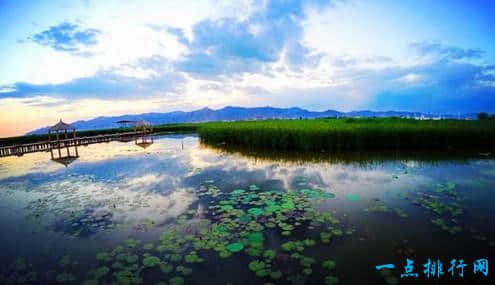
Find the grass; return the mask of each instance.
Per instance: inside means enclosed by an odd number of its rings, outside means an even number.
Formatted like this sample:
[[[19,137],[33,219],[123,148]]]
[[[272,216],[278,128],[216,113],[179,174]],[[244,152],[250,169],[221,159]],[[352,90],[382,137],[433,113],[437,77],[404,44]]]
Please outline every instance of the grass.
[[[197,132],[202,143],[212,145],[221,144],[230,147],[240,147],[246,149],[288,151],[296,150],[301,151],[370,150],[439,149],[443,150],[454,149],[475,149],[481,151],[495,150],[495,122],[488,120],[467,121],[463,120],[420,120],[393,118],[384,118],[362,119],[348,118],[346,119],[285,120],[246,121],[170,124],[157,125],[153,127],[155,133],[164,133],[168,132],[183,133]],[[0,146],[30,143],[49,139],[46,135],[31,135],[0,139]],[[77,133],[78,137],[132,131],[132,129],[120,128],[110,129],[83,131]]]
[[[211,145],[222,144],[229,146],[246,147],[252,149],[318,151],[386,149],[390,150],[407,149],[467,149],[490,150],[495,149],[495,122],[485,121],[445,120],[420,120],[393,118],[361,119],[346,119],[289,120],[248,121],[204,123],[197,129],[202,143]]]

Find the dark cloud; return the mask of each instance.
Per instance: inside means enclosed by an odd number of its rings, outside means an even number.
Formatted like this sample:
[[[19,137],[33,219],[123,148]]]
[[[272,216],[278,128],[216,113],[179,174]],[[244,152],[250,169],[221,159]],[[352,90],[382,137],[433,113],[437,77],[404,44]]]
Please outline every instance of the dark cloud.
[[[409,45],[410,49],[422,56],[428,56],[432,55],[441,58],[456,60],[469,59],[475,59],[483,57],[485,53],[483,50],[477,49],[465,49],[457,47],[445,45],[441,43],[435,42],[423,42],[419,43],[413,43]]]
[[[93,54],[82,50],[86,48],[97,44],[97,38],[101,33],[101,31],[94,29],[83,29],[76,24],[65,22],[58,25],[50,27],[49,29],[41,32],[30,37],[32,41],[41,45],[50,47],[58,51],[70,52],[75,55],[82,56],[89,56]]]
[[[309,5],[322,7],[330,1],[313,1],[309,0],[285,1],[277,1],[271,0],[259,11],[254,13],[242,21],[236,18],[224,18],[217,20],[204,20],[194,25],[193,30],[193,38],[191,42],[186,42],[190,52],[181,60],[176,63],[177,69],[201,77],[210,77],[260,71],[265,64],[278,61],[285,50],[286,52],[286,59],[289,64],[295,67],[306,65],[312,65],[319,59],[318,55],[311,54],[311,50],[301,43],[303,31],[301,23],[304,18],[304,8]],[[183,31],[175,30],[171,32],[180,38],[183,37]]]
[[[443,59],[426,65],[414,67],[389,69],[382,77],[378,77],[377,81],[388,82],[382,78],[395,78],[399,79],[409,74],[417,74],[421,79],[417,82],[409,84],[402,81],[391,84],[387,84],[381,88],[377,88],[378,92],[371,98],[370,107],[383,110],[388,109],[418,111],[428,111],[440,113],[448,112],[452,113],[461,112],[495,111],[495,78],[486,66]]]

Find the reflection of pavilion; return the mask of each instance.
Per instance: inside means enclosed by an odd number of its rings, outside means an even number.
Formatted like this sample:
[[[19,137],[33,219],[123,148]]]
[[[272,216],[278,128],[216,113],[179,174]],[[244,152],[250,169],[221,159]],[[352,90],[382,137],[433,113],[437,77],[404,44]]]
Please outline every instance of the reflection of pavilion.
[[[51,160],[52,160],[65,166],[66,167],[74,161],[79,158],[78,150],[75,141],[76,135],[76,131],[75,127],[60,120],[57,124],[49,128],[48,132],[48,136],[50,144],[50,148]],[[51,136],[54,132],[57,140],[53,141]],[[72,138],[69,138],[68,131],[72,131]],[[71,148],[75,149],[74,150],[75,154],[71,154]],[[63,132],[64,136],[61,140],[60,135]],[[65,147],[64,155],[62,151]],[[55,152],[58,156],[53,153]],[[53,150],[56,149],[56,151]]]
[[[136,121],[134,128],[135,131],[141,132],[141,135],[135,139],[135,144],[145,149],[155,142],[153,141],[153,137],[151,134],[153,130],[152,127],[151,123],[150,123],[146,121],[142,120],[137,122]]]

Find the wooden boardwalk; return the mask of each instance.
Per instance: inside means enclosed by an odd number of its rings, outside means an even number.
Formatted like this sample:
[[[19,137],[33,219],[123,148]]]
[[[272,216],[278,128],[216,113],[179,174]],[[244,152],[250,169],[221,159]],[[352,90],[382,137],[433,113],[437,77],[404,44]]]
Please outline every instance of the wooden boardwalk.
[[[21,156],[27,153],[40,152],[45,151],[49,151],[53,149],[58,149],[62,148],[82,146],[96,143],[107,142],[118,140],[123,141],[129,141],[136,137],[145,135],[149,135],[149,133],[143,134],[142,130],[135,132],[129,132],[83,137],[70,138],[57,140],[47,141],[43,141],[27,144],[15,145],[4,147],[0,147],[0,157],[13,156]]]

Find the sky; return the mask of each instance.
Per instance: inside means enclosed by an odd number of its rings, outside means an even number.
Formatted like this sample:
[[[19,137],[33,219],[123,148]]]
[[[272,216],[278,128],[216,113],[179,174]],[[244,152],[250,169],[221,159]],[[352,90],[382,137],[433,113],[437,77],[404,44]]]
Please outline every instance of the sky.
[[[247,106],[299,107],[317,111],[332,109],[341,111],[362,110],[384,111],[388,110],[448,113],[495,112],[495,2],[490,0],[467,1],[455,0],[290,0],[190,0],[145,1],[129,0],[57,0],[50,1],[0,0],[0,137],[20,135],[39,127],[53,124],[60,119],[69,122],[101,116],[182,110],[189,111],[206,107]]]

